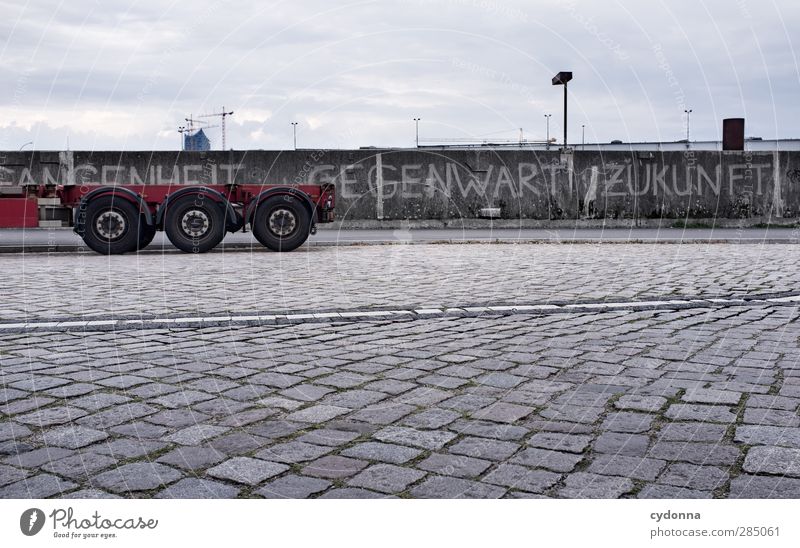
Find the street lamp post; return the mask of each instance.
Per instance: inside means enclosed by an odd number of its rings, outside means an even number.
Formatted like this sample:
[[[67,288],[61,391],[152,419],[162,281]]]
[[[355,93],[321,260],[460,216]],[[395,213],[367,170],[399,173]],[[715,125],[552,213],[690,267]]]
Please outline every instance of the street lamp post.
[[[581,129],[582,127],[582,137],[581,146],[582,144],[581,150],[584,150],[585,148],[585,124],[582,124]]]
[[[294,150],[298,150],[297,149],[296,128],[298,124],[297,122],[292,122],[291,124],[293,127],[293,142]]]
[[[572,72],[566,72],[562,71],[552,78],[552,85],[564,85],[564,110],[563,114],[564,120],[564,140],[563,145],[565,150],[567,147],[567,108],[568,102],[567,104],[568,93],[567,86],[568,82],[572,80]]]
[[[24,143],[19,149],[19,151],[22,151],[24,148],[25,147],[29,145],[33,145],[33,141],[31,141]]]
[[[552,115],[550,114],[545,114],[544,116],[546,119],[546,149],[549,150],[550,144],[550,138],[549,125],[550,119]]]
[[[687,150],[690,146],[690,114],[694,111],[691,109],[685,109],[684,111],[686,115],[686,142]]]
[[[186,132],[186,128],[184,126],[180,126],[179,125],[178,130],[180,137],[180,149],[182,152],[185,148],[185,144],[184,133]]]
[[[416,117],[412,119],[415,121],[415,139],[416,147],[419,148],[419,121],[422,119]]]

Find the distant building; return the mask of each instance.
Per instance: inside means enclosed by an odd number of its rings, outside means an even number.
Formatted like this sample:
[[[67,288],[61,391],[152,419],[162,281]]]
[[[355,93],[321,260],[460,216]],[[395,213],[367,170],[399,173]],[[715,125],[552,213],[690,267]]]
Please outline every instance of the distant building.
[[[184,150],[189,151],[209,151],[211,147],[210,145],[210,141],[207,137],[202,129],[192,134],[185,134],[184,139]]]

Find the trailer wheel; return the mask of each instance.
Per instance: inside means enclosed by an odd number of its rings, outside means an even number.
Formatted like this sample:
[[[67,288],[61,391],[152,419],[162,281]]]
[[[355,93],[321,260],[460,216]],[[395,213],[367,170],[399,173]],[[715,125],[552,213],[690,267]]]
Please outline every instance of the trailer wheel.
[[[135,251],[139,245],[139,229],[141,218],[138,208],[127,199],[116,196],[103,196],[91,200],[86,207],[85,214],[85,226],[83,236],[83,240],[88,247],[101,254],[120,254]]]
[[[189,253],[204,253],[212,249],[221,242],[225,235],[226,229],[224,218],[220,206],[205,194],[187,195],[168,203],[164,223],[164,229],[171,243],[180,250]]]
[[[252,231],[258,241],[267,248],[274,251],[291,251],[302,245],[308,238],[311,220],[308,210],[296,197],[288,195],[279,195],[265,199],[256,209],[253,220]]]

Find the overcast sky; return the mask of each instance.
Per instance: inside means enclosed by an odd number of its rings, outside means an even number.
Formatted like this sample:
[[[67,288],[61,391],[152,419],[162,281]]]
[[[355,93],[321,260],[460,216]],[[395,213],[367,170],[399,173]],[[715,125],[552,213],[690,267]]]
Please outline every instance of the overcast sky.
[[[559,70],[572,70],[575,78],[570,85],[570,141],[581,142],[581,125],[585,125],[587,142],[676,140],[685,138],[685,109],[691,109],[692,139],[719,139],[723,117],[746,117],[748,136],[800,138],[800,76],[796,48],[800,29],[800,6],[796,0],[591,0],[369,0],[349,2],[315,0],[265,1],[185,0],[0,2],[0,150],[16,150],[30,140],[37,149],[93,149],[178,149],[180,141],[177,129],[186,116],[217,112],[223,105],[236,113],[228,121],[228,147],[238,149],[292,148],[292,121],[297,121],[298,147],[414,146],[414,117],[420,117],[420,138],[518,139],[520,127],[527,139],[545,139],[545,113],[552,113],[551,136],[562,135],[562,88],[551,86],[550,79]],[[222,147],[219,127],[207,130],[215,149]]]

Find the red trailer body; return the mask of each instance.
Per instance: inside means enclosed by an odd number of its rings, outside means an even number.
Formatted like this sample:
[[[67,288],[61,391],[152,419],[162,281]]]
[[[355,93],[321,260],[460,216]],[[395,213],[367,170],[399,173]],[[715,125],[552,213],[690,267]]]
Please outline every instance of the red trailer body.
[[[30,228],[39,226],[39,200],[46,201],[51,212],[57,209],[91,249],[101,253],[116,254],[139,250],[147,246],[157,231],[162,230],[177,248],[187,252],[206,252],[218,245],[227,232],[245,231],[249,228],[264,246],[277,251],[290,251],[302,245],[310,234],[316,233],[316,224],[334,221],[335,190],[333,184],[287,186],[283,185],[240,184],[191,186],[177,185],[140,185],[73,185],[65,186],[43,185],[24,187],[22,196],[0,197],[0,227]]]

